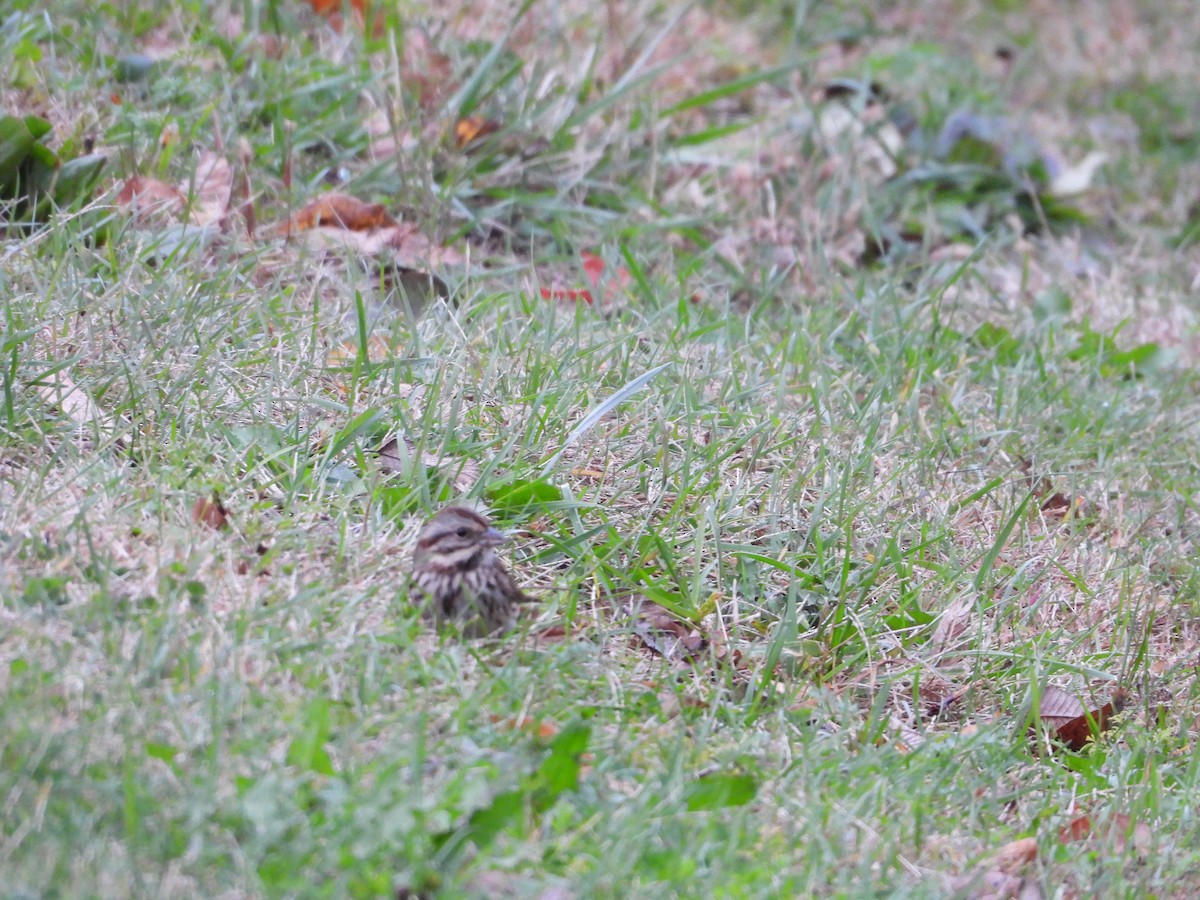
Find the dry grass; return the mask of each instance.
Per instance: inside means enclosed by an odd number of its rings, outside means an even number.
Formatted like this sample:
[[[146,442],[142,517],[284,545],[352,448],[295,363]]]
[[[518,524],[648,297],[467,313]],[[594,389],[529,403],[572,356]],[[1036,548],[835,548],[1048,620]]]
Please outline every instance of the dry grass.
[[[334,29],[300,5],[131,6],[105,18],[67,3],[6,19],[1,61],[17,74],[4,103],[111,150],[109,191],[47,230],[6,232],[0,398],[0,863],[15,891],[123,896],[395,895],[402,888],[451,896],[930,895],[1179,894],[1195,881],[1197,578],[1196,239],[1176,241],[1195,214],[1194,43],[1200,20],[1190,5],[1085,4],[1069,13],[1042,3],[839,4],[814,10],[611,3],[516,6],[489,2],[405,11],[376,37]],[[941,194],[894,191],[916,137],[896,125],[900,105],[927,131],[961,108],[1014,121],[1067,162],[1099,147],[1111,160],[1075,204],[1090,220],[1033,234],[1011,210],[974,242],[936,218]],[[546,599],[514,636],[470,645],[432,634],[404,603],[409,548],[429,511],[464,494],[516,531],[512,567]],[[1047,683],[1102,700],[1120,685],[1132,698],[1119,724],[1083,753],[1036,754],[1025,734]],[[283,225],[332,184],[384,208],[422,241],[399,246],[379,232],[315,246]],[[116,199],[135,173],[194,193],[198,161],[229,176],[191,209],[134,214]],[[657,656],[628,607],[639,592],[676,611],[695,652]],[[890,99],[835,112],[823,89],[834,77],[878,82]],[[114,83],[110,58],[136,49],[162,60],[146,81]],[[866,261],[876,226],[922,229],[904,253]],[[460,148],[449,135],[466,112],[495,120],[499,132]],[[1150,835],[1116,840],[1098,824],[1122,815]],[[1088,839],[1062,842],[1059,830],[1086,813],[1096,825]],[[216,490],[229,521],[194,514]],[[665,364],[640,392],[610,404],[625,385]],[[390,434],[403,440],[386,466],[374,453]],[[571,444],[572,429],[598,407],[606,413]],[[587,288],[594,304],[552,299]],[[594,281],[582,251],[605,260]]]

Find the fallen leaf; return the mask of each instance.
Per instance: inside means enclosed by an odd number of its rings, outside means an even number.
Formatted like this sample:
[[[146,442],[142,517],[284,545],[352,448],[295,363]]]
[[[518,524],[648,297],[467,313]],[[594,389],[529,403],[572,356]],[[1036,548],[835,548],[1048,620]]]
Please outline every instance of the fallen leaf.
[[[1049,735],[1071,750],[1080,751],[1098,734],[1110,727],[1113,717],[1123,709],[1128,695],[1121,689],[1115,691],[1111,700],[1098,708],[1089,709],[1075,696],[1055,686],[1049,686],[1042,693],[1039,703],[1038,715],[1040,720],[1047,728]]]
[[[391,436],[378,448],[377,453],[381,469],[386,472],[394,474],[403,474],[406,469],[406,461],[412,458],[416,451],[414,443],[410,439],[400,436]],[[421,461],[425,466],[436,467],[440,465],[441,460],[438,455],[426,450],[421,453]]]
[[[1052,177],[1047,193],[1055,197],[1066,197],[1083,193],[1089,188],[1097,170],[1109,160],[1107,154],[1101,151],[1092,151],[1085,156],[1083,160],[1072,166],[1064,168]]]
[[[691,812],[714,810],[746,805],[756,796],[759,785],[757,780],[753,775],[742,773],[729,773],[716,772],[699,776],[685,791],[687,810]]]
[[[593,288],[540,288],[540,296],[544,299],[574,302],[581,300],[591,305],[594,301],[593,290],[600,290],[607,265],[601,257],[589,251],[584,251],[580,254],[582,268]],[[631,275],[625,267],[618,267],[615,278],[606,285],[602,295],[606,302],[612,302],[616,297],[631,281]]]
[[[1012,841],[998,850],[989,860],[992,869],[1010,874],[1017,874],[1037,858],[1038,846],[1036,838],[1027,837]]]
[[[214,153],[207,151],[201,154],[192,181],[187,185],[192,201],[190,220],[195,225],[218,224],[223,221],[228,213],[232,195],[233,183],[233,171],[228,161]]]
[[[444,475],[452,472],[451,481],[455,489],[461,493],[465,493],[478,483],[481,473],[479,465],[475,460],[464,458],[444,457],[427,450],[421,453],[421,463],[428,467],[436,469]],[[403,474],[405,470],[405,460],[410,459],[415,452],[415,445],[408,438],[400,436],[391,436],[377,450],[380,468],[392,474]]]
[[[955,601],[941,613],[930,640],[930,651],[935,654],[942,654],[955,644],[967,629],[975,611],[975,601],[973,597],[965,596]]]
[[[454,127],[454,136],[457,147],[463,149],[489,135],[498,132],[501,127],[499,122],[472,114],[457,121]]]
[[[175,187],[157,179],[143,176],[134,176],[125,182],[116,199],[118,206],[127,209],[136,217],[149,217],[158,214],[178,215],[184,208],[186,201],[184,195]]]
[[[1146,852],[1151,844],[1153,833],[1149,825],[1143,822],[1134,823],[1130,816],[1118,812],[1099,824],[1095,823],[1090,815],[1081,815],[1059,830],[1059,839],[1063,844],[1091,840],[1109,842],[1118,853],[1123,853],[1129,844],[1140,853]]]
[[[369,231],[386,227],[393,227],[398,224],[382,204],[364,202],[350,195],[339,192],[330,192],[312,201],[291,218],[290,228],[300,231],[308,230],[321,226],[333,226],[352,231]]]
[[[572,476],[594,480],[603,480],[605,473],[597,469],[585,466],[571,468],[570,473]]]
[[[397,284],[390,270],[402,273],[401,280],[405,288],[411,287],[427,297],[449,297],[451,292],[443,280],[432,273],[433,269],[446,266],[463,266],[468,259],[454,247],[438,245],[419,232],[415,225],[403,223],[355,230],[339,225],[318,225],[301,229],[295,220],[289,220],[283,227],[289,237],[302,243],[310,252],[351,251],[361,256],[376,258],[385,290]]]
[[[94,428],[103,433],[112,433],[114,426],[109,416],[101,410],[87,392],[76,384],[63,370],[52,375],[49,381],[35,385],[36,389],[46,403],[58,409],[74,423],[79,437],[86,439],[90,438]]]
[[[363,125],[369,141],[367,149],[367,156],[374,160],[390,159],[401,153],[408,153],[422,145],[424,137],[410,128],[394,123],[392,118],[383,110],[377,109],[367,117]],[[417,88],[414,92],[423,97],[421,89]]]
[[[1055,492],[1044,501],[1040,506],[1041,511],[1045,512],[1052,515],[1058,515],[1064,517],[1069,513],[1073,505],[1073,501],[1060,492]]]
[[[708,646],[708,640],[700,631],[689,624],[685,624],[663,606],[637,594],[632,598],[628,607],[629,613],[633,618],[633,631],[647,648],[666,659],[677,663],[694,662]]]
[[[202,497],[197,499],[193,507],[192,514],[193,521],[197,524],[203,525],[215,530],[222,530],[229,527],[229,514],[227,509],[223,504],[218,493],[214,490],[211,497]]]

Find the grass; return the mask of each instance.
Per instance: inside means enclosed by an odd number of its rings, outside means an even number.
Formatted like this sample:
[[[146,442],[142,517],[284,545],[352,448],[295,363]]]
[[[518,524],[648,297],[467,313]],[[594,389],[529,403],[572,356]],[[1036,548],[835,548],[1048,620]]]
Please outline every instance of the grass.
[[[1196,638],[1197,338],[1188,211],[1192,54],[1172,50],[1200,25],[1192,8],[1139,13],[1124,25],[1133,62],[1097,72],[1101,26],[1050,14],[1035,32],[1032,4],[924,3],[920,14],[855,5],[691,8],[480,5],[440,14],[406,5],[377,36],[333,28],[301,3],[130,5],[105,12],[60,0],[40,13],[14,6],[0,29],[0,62],[16,74],[3,108],[50,118],[60,139],[89,137],[110,154],[105,191],[42,230],[6,227],[0,297],[0,867],[14,896],[974,896],[1031,886],[1059,895],[1182,896],[1197,883]],[[1097,145],[1113,158],[1067,217],[1030,232],[1009,214],[1014,181],[985,197],[938,184],[902,191],[881,172],[887,120],[860,105],[866,128],[819,135],[820,86],[832,77],[878,80],[932,130],[960,107],[1032,121],[1029,133],[1077,158]],[[429,512],[464,493],[517,535],[508,558],[521,583],[544,598],[515,635],[471,644],[432,633],[405,601],[410,545]],[[278,225],[330,185],[387,209],[470,262],[431,265],[453,296],[416,319],[395,308],[374,259],[285,239]],[[114,200],[135,173],[187,186],[203,149],[230,160],[235,189],[222,225],[203,244],[174,241],[183,221],[133,215]],[[1039,750],[1027,733],[1049,683],[1101,701],[1120,685],[1131,698],[1117,725],[1081,752]],[[695,658],[652,653],[627,607],[636,592],[662,603],[713,643]],[[114,57],[147,48],[163,58],[142,81],[114,81]],[[461,149],[446,134],[468,113],[496,119],[501,130]],[[372,111],[409,150],[371,160]],[[229,515],[227,528],[198,522],[193,508],[216,492]],[[986,239],[964,238],[954,216],[987,207]],[[991,52],[1003,40],[1018,49],[1010,73],[993,78]],[[871,260],[871,233],[917,234]],[[409,439],[389,468],[374,453],[389,433]],[[590,284],[580,251],[604,258],[603,282]],[[588,285],[595,304],[541,297]],[[1023,837],[1035,849],[1015,863],[1003,857]],[[257,229],[238,213],[249,184]],[[1059,839],[1084,814],[1086,839]],[[960,610],[959,634],[938,625]],[[1149,84],[1152,107],[1130,103]]]

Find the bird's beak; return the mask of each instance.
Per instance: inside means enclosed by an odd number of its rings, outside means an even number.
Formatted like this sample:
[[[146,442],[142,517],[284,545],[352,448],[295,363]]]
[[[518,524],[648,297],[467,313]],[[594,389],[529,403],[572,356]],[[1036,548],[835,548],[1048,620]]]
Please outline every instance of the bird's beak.
[[[482,536],[485,543],[492,546],[504,544],[508,542],[509,538],[493,526],[489,526]]]

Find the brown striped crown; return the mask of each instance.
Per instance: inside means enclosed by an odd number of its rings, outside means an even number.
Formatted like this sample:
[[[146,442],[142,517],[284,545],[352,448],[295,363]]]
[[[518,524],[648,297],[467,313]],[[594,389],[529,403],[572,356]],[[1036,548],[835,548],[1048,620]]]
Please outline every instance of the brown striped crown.
[[[442,509],[426,524],[420,533],[414,554],[414,564],[419,567],[432,566],[463,571],[470,570],[492,556],[491,549],[507,540],[485,517],[467,507],[451,506]]]

